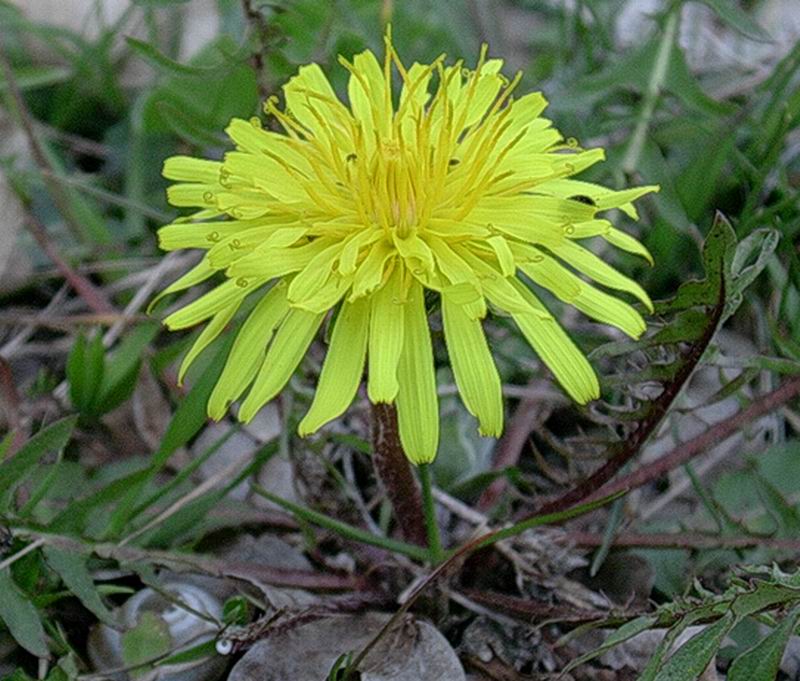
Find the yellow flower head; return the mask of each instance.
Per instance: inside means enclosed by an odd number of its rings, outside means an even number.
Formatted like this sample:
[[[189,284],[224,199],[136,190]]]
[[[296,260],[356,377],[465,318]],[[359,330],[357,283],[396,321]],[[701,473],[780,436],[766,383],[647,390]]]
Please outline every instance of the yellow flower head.
[[[205,249],[202,261],[163,292],[184,290],[220,273],[225,281],[164,320],[171,330],[208,322],[182,364],[181,373],[226,327],[248,295],[259,299],[242,325],[208,405],[209,416],[218,420],[247,391],[237,416],[247,422],[286,385],[329,312],[336,309],[329,347],[312,405],[298,428],[304,436],[343,413],[354,398],[366,364],[369,400],[397,404],[401,443],[412,462],[430,462],[438,449],[439,417],[432,348],[424,297],[426,288],[439,295],[447,348],[460,395],[485,435],[499,435],[504,421],[500,381],[481,323],[489,305],[513,318],[526,339],[573,399],[581,404],[600,396],[594,369],[529,286],[530,281],[597,320],[637,337],[646,329],[642,317],[631,305],[585,282],[576,271],[607,288],[630,293],[651,309],[646,291],[585,248],[582,240],[598,236],[619,248],[650,258],[644,246],[597,215],[616,207],[636,218],[632,201],[658,187],[642,187],[619,191],[569,178],[604,158],[603,149],[584,150],[561,136],[541,114],[547,104],[540,92],[513,98],[520,76],[510,81],[500,73],[502,60],[487,59],[485,46],[473,71],[459,62],[403,65],[388,36],[383,64],[368,50],[340,63],[349,71],[348,106],[339,100],[318,64],[305,65],[283,88],[285,109],[268,100],[264,109],[284,129],[281,133],[263,128],[259,120],[233,119],[226,131],[236,146],[221,162],[177,156],[165,161],[164,176],[177,182],[167,192],[174,206],[200,208],[193,216],[163,227],[158,233],[162,249]],[[399,99],[393,96],[392,79],[396,70],[401,84]]]

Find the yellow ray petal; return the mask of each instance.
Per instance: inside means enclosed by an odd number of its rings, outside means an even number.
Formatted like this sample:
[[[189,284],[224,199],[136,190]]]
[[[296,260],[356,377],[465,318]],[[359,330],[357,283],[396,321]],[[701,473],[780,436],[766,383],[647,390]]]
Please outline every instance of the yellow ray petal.
[[[230,306],[237,305],[251,292],[256,288],[257,284],[256,280],[227,280],[196,300],[166,317],[163,323],[171,330],[187,328],[203,321],[211,317],[222,310]]]
[[[630,293],[640,300],[652,314],[654,308],[650,297],[639,284],[616,270],[600,258],[578,244],[569,240],[565,240],[556,245],[549,246],[554,254],[577,270],[605,286]]]
[[[181,385],[187,371],[191,365],[204,349],[223,332],[238,310],[243,299],[240,299],[233,304],[216,313],[205,327],[185,356],[180,366],[178,374],[178,384]]]
[[[396,255],[396,249],[385,240],[376,243],[369,251],[367,256],[356,271],[350,301],[373,291],[382,283],[386,269],[391,258]]]
[[[367,50],[354,56],[352,67],[347,65],[351,72],[348,87],[348,94],[353,115],[363,126],[368,149],[374,149],[374,130],[384,137],[388,136],[391,122],[391,100],[388,96],[387,86],[382,68],[372,51]]]
[[[398,378],[398,365],[404,342],[404,330],[405,324],[403,312],[404,307],[403,274],[401,266],[396,265],[386,284],[371,297],[371,309],[369,335],[369,344],[368,397],[373,403],[392,402],[397,395],[399,389]]]
[[[269,244],[256,249],[250,254],[236,261],[228,269],[226,274],[230,277],[260,277],[266,279],[284,276],[288,274],[302,270],[316,255],[331,245],[331,240],[320,238],[306,244],[284,248],[274,248]]]
[[[185,290],[205,281],[214,275],[216,271],[210,264],[207,257],[203,257],[197,265],[173,282],[155,297],[148,306],[148,314],[162,298],[168,295]]]
[[[480,323],[470,318],[459,304],[452,301],[448,295],[442,295],[442,309],[446,344],[458,389],[468,411],[479,419],[481,434],[496,437],[502,432],[503,422],[503,412],[502,395],[500,379]]]
[[[438,402],[431,342],[424,302],[422,286],[414,280],[408,294],[407,303],[403,306],[405,327],[403,348],[398,367],[399,389],[396,402],[401,443],[408,458],[415,464],[429,463],[435,458],[439,439],[439,421]]]
[[[162,174],[166,179],[214,185],[219,183],[220,173],[222,166],[221,162],[195,158],[187,156],[178,155],[165,159]]]
[[[217,420],[221,419],[227,411],[231,403],[238,399],[255,377],[258,367],[263,360],[266,349],[278,324],[282,321],[289,309],[286,297],[287,285],[279,284],[270,289],[259,301],[243,324],[236,337],[220,377],[209,398],[208,413],[211,418]]]
[[[301,361],[318,330],[324,316],[297,309],[290,309],[277,331],[251,389],[241,406],[238,415],[240,421],[249,422],[264,405],[271,400],[282,390]]]
[[[512,316],[528,342],[573,400],[581,405],[599,397],[600,391],[598,380],[593,368],[585,357],[558,323],[550,316],[544,316],[546,309],[530,291],[519,282],[515,282],[515,286],[531,307],[531,313],[518,313],[512,312]]]
[[[344,302],[335,324],[330,344],[317,386],[312,405],[300,423],[298,429],[300,436],[305,436],[317,430],[320,426],[341,415],[351,403],[360,384],[366,354],[369,320],[369,302],[363,298],[351,303]]]

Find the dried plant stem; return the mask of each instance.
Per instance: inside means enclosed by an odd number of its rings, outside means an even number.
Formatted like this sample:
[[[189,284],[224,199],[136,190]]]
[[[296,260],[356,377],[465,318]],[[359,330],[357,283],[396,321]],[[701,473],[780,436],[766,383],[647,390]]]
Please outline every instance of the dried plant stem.
[[[410,464],[400,443],[396,409],[393,405],[376,404],[372,406],[372,416],[373,464],[375,473],[391,504],[405,541],[422,546],[427,546],[427,534],[422,499]]]
[[[773,391],[756,399],[746,408],[725,419],[697,436],[679,445],[670,452],[651,463],[613,482],[601,486],[583,500],[589,501],[623,491],[627,492],[655,480],[724,441],[748,424],[764,415],[772,413],[786,403],[800,395],[800,375],[787,380]]]

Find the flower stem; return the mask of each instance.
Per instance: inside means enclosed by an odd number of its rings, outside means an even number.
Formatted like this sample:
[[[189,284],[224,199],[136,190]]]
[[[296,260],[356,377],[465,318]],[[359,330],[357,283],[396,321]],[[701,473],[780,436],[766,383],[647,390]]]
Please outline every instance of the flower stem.
[[[405,541],[422,546],[427,546],[427,534],[422,499],[410,464],[403,450],[399,437],[396,407],[388,404],[373,404],[372,408],[373,424],[373,464],[376,476],[385,491]]]
[[[434,565],[440,563],[444,557],[444,553],[441,541],[440,533],[436,517],[434,500],[432,492],[431,472],[429,464],[421,464],[419,467],[419,472],[422,490],[423,507],[427,537],[428,548],[430,553],[431,560]]]

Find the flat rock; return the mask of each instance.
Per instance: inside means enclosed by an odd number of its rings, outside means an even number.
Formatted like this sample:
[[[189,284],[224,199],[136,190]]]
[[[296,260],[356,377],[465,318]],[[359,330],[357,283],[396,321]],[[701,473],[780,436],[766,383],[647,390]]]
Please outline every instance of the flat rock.
[[[391,617],[381,613],[368,613],[356,616],[346,615],[331,617],[285,632],[276,634],[254,645],[232,670],[228,681],[318,681],[325,678],[340,654],[361,650]],[[386,634],[367,657],[361,667],[361,681],[466,681],[465,673],[453,649],[441,633],[432,625],[408,616]]]

